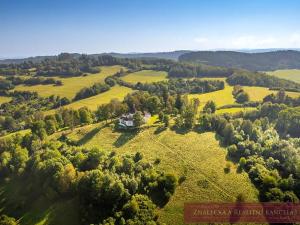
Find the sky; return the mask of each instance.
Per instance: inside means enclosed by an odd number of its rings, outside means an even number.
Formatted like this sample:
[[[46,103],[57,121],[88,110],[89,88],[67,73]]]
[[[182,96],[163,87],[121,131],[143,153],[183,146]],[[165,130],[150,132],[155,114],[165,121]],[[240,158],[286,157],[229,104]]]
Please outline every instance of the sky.
[[[52,55],[64,52],[92,53],[113,52],[127,53],[132,52],[155,52],[179,50],[241,49],[292,48],[300,48],[300,1],[296,0],[0,0],[0,57],[9,58],[42,55]]]

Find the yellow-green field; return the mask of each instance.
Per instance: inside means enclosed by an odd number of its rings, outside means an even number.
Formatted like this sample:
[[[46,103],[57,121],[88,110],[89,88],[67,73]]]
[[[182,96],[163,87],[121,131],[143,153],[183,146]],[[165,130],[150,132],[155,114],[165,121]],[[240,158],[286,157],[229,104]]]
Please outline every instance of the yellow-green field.
[[[72,99],[79,90],[85,87],[89,87],[96,83],[100,82],[104,82],[104,80],[107,76],[112,75],[117,72],[124,67],[118,66],[105,66],[101,67],[101,72],[96,74],[89,74],[86,76],[75,77],[65,78],[61,78],[55,77],[58,79],[62,81],[64,85],[60,86],[46,85],[41,85],[27,86],[21,85],[17,86],[14,90],[25,91],[37,91],[40,96],[45,97],[52,95],[58,95],[62,97],[66,97],[70,99]]]
[[[272,93],[277,93],[277,91],[272,91],[267,88],[263,87],[243,87],[244,90],[249,94],[251,102],[252,101],[262,101],[264,97]],[[294,92],[286,92],[287,95],[291,97],[295,98],[300,96],[300,93]]]
[[[1,96],[0,97],[0,105],[3,103],[9,102],[11,99],[11,97]]]
[[[67,108],[78,109],[82,107],[87,107],[91,110],[96,110],[98,106],[102,104],[109,103],[111,99],[118,99],[121,101],[123,100],[125,96],[133,91],[132,89],[122,86],[114,86],[108,91],[94,96],[77,101],[74,102],[64,107]],[[53,112],[56,110],[51,110],[46,113],[48,114]]]
[[[213,101],[216,103],[217,107],[220,107],[226,105],[235,103],[235,100],[232,94],[233,87],[231,86],[225,85],[225,89],[217,91],[203,94],[189,94],[188,97],[190,99],[194,98],[198,98],[200,101],[200,110],[203,108],[207,101]],[[263,87],[250,87],[246,86],[242,88],[249,94],[251,102],[252,101],[262,101],[264,97],[272,93],[277,93],[277,91],[272,91],[267,88]],[[286,92],[287,95],[291,97],[295,98],[300,96],[300,93],[294,92]],[[226,112],[233,112],[233,113],[238,111],[241,109],[234,108],[232,109],[228,109],[220,111],[220,113]]]
[[[190,132],[186,134],[179,134],[168,129],[160,132],[157,131],[155,127],[144,129],[138,133],[120,132],[114,132],[108,127],[99,124],[95,124],[84,127],[75,129],[68,137],[79,142],[82,146],[91,147],[99,147],[106,150],[115,150],[118,154],[133,153],[140,151],[146,159],[153,162],[157,158],[161,159],[159,167],[167,173],[170,172],[174,173],[178,176],[186,175],[186,179],[176,190],[176,192],[169,202],[160,212],[160,220],[168,224],[183,224],[183,206],[185,202],[197,201],[204,202],[228,202],[235,201],[236,196],[241,193],[245,193],[247,197],[247,201],[257,201],[257,191],[245,173],[236,173],[236,165],[232,165],[231,170],[227,175],[224,171],[226,164],[226,150],[219,146],[219,142],[215,138],[215,134],[211,132],[203,133]]]
[[[24,129],[26,130],[22,130],[7,134],[7,135],[0,137],[0,139],[3,139],[12,137],[16,135],[24,136],[32,131],[29,130],[31,129]]]
[[[231,104],[235,103],[235,99],[233,97],[232,93],[233,87],[226,85],[224,89],[222,90],[217,91],[203,94],[189,94],[188,97],[189,99],[198,98],[200,101],[200,109],[202,109],[208,100],[209,101],[213,101],[216,103],[217,107],[220,107],[224,105]]]
[[[216,111],[216,114],[220,114],[231,113],[235,113],[243,111],[243,112],[255,110],[257,108],[253,107],[246,107],[244,108],[232,108],[220,109]]]
[[[285,70],[279,70],[266,72],[267,74],[275,76],[280,78],[289,80],[294,81],[300,83],[300,70],[298,69],[287,69]]]
[[[145,83],[150,83],[155,82],[162,81],[167,79],[167,72],[161,71],[148,70],[144,70],[132,73],[131,73],[121,78],[123,80],[130,83],[134,83],[134,84],[138,82]]]

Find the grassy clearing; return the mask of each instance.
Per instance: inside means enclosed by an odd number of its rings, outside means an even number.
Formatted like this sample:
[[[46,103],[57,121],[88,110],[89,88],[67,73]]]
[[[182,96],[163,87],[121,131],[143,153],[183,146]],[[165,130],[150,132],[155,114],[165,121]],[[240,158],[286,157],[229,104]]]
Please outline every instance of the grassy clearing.
[[[167,79],[167,72],[161,71],[147,70],[143,70],[141,71],[140,71],[126,75],[127,76],[122,77],[122,81],[123,80],[130,83],[134,83],[134,84],[138,82],[145,83],[150,83],[155,82],[162,81]]]
[[[30,129],[24,129],[26,130],[22,130],[7,134],[7,135],[0,137],[0,139],[7,138],[11,137],[15,135],[25,136],[27,134],[31,132]]]
[[[252,101],[262,101],[264,97],[268,95],[273,93],[275,94],[278,92],[276,91],[272,91],[267,88],[263,87],[243,87],[244,90],[249,94],[251,102]],[[291,97],[295,98],[300,96],[300,93],[294,92],[286,92],[287,95]]]
[[[257,109],[254,107],[247,107],[243,108],[232,108],[220,109],[216,111],[216,114],[220,114],[231,113],[235,113],[243,111],[245,112],[246,111],[251,111]]]
[[[215,80],[224,81],[227,86],[226,79],[228,78],[224,77],[205,77],[203,78],[199,78],[202,80]]]
[[[236,196],[241,193],[247,193],[247,201],[257,201],[257,192],[249,179],[245,173],[236,173],[236,165],[232,165],[231,172],[227,173],[223,172],[226,165],[226,150],[219,146],[219,142],[215,139],[215,134],[210,132],[200,134],[195,132],[191,132],[184,134],[180,134],[170,130],[160,130],[156,127],[144,129],[139,132],[114,132],[108,127],[96,124],[84,127],[75,129],[69,136],[71,139],[79,141],[82,146],[91,147],[100,147],[106,150],[113,150],[120,154],[134,153],[139,151],[144,155],[145,159],[153,162],[157,158],[161,159],[159,167],[167,173],[171,172],[175,174],[179,177],[185,175],[186,179],[177,189],[175,194],[164,208],[159,211],[160,215],[161,221],[170,224],[183,224],[183,206],[185,202],[197,201],[208,202],[229,202],[234,201]]]
[[[9,102],[11,99],[11,97],[1,96],[0,97],[0,105],[4,103]]]
[[[105,66],[101,67],[101,72],[96,74],[90,74],[86,76],[75,77],[65,78],[56,78],[59,79],[63,82],[62,86],[45,85],[41,85],[27,86],[21,85],[17,86],[14,90],[23,91],[37,91],[40,96],[45,97],[52,95],[58,95],[62,97],[66,97],[70,99],[72,99],[79,90],[85,87],[89,87],[96,83],[100,82],[104,82],[104,80],[107,76],[112,75],[117,72],[123,67],[120,66]]]
[[[235,103],[235,99],[233,97],[232,93],[233,87],[226,85],[224,89],[222,90],[217,91],[203,94],[189,94],[188,97],[189,99],[198,98],[200,101],[200,107],[198,108],[202,109],[208,100],[209,101],[213,101],[216,103],[217,107],[220,107],[224,105],[231,104]]]
[[[298,69],[288,69],[284,70],[279,70],[266,72],[267,74],[275,76],[280,78],[289,80],[300,83],[300,70]]]
[[[109,103],[111,99],[119,99],[121,102],[125,96],[130,93],[134,91],[133,90],[129,88],[121,86],[113,86],[109,91],[84,99],[77,101],[65,106],[65,108],[79,109],[79,108],[83,107],[87,107],[91,110],[96,110],[98,106],[102,104]],[[51,110],[46,113],[47,114],[52,113],[56,110]]]

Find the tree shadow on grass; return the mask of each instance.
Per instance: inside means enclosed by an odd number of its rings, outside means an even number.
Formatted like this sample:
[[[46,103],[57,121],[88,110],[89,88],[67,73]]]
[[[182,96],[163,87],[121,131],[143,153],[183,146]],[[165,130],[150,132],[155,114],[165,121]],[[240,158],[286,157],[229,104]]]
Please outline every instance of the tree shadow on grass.
[[[219,146],[225,148],[229,146],[225,143],[224,138],[215,132],[215,139],[219,142]]]
[[[136,130],[124,131],[122,133],[114,143],[113,145],[118,148],[123,146],[124,145],[129,141],[135,137],[139,132],[139,130],[135,129]]]
[[[80,145],[84,145],[85,144],[89,141],[102,129],[108,125],[102,125],[104,126],[97,127],[93,129],[82,137],[78,142],[77,144],[80,146]]]
[[[199,134],[207,133],[208,132],[212,132],[207,130],[206,130],[201,126],[197,124],[197,126],[196,124],[192,130],[193,131]]]
[[[150,195],[150,197],[153,203],[159,207],[162,208],[168,203],[169,199],[165,197],[162,193],[162,191],[153,191],[149,193]]]
[[[157,135],[161,133],[167,129],[165,126],[161,126],[157,127],[157,128],[154,132],[155,135]]]
[[[171,130],[176,132],[177,134],[181,134],[182,135],[186,134],[191,131],[191,129],[183,128],[185,127],[179,128],[175,126],[173,126],[172,125]]]

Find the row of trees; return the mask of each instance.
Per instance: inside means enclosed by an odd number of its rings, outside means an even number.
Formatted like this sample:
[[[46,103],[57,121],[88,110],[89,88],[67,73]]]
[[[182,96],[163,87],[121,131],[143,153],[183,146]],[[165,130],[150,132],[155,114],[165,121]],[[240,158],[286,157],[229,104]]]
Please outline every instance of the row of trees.
[[[219,67],[215,67],[202,64],[203,65],[197,64],[176,63],[176,64],[171,66],[168,71],[168,75],[172,78],[185,77],[191,78],[192,77],[226,77],[230,76],[233,72],[233,70],[231,69]]]
[[[295,82],[278,78],[274,76],[268,75],[263,73],[244,71],[237,71],[227,78],[227,82],[231,85],[236,85],[253,86],[257,86],[273,88],[288,89],[295,89],[300,90],[300,84],[299,84]]]
[[[35,85],[47,85],[51,84],[56,85],[62,85],[62,81],[52,78],[34,77],[26,78],[18,76],[10,76],[5,78],[7,79],[5,80],[11,81],[13,85],[18,85],[22,84],[30,86]]]
[[[286,105],[295,107],[300,106],[300,97],[296,98],[293,98],[287,95],[285,91],[281,89],[275,94],[272,93],[272,94],[266,96],[263,100],[263,102],[269,102],[281,104],[285,104]]]
[[[46,59],[41,62],[34,65],[36,69],[36,75],[39,76],[61,76],[65,77],[74,76],[80,76],[84,74],[85,73],[99,73],[100,69],[97,67],[97,63],[90,57],[86,55],[81,55],[77,57],[71,54],[65,53],[63,53],[52,59]]]
[[[191,79],[193,80],[187,79],[169,79],[171,80],[152,83],[138,83],[133,87],[136,89],[146,91],[153,94],[159,95],[164,94],[162,93],[166,91],[168,92],[172,95],[177,94],[185,94],[192,93],[190,94],[200,93],[204,93],[211,92],[224,89],[225,85],[223,81],[215,80],[207,80]]]
[[[82,89],[78,92],[76,94],[73,100],[75,101],[78,100],[90,97],[107,91],[110,89],[110,86],[106,84],[98,83],[96,83],[90,87],[86,87]]]

